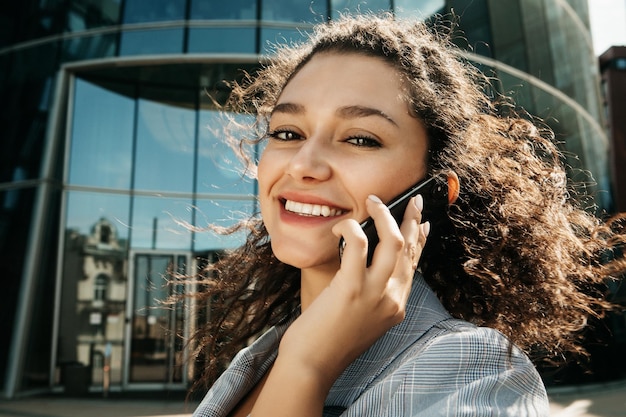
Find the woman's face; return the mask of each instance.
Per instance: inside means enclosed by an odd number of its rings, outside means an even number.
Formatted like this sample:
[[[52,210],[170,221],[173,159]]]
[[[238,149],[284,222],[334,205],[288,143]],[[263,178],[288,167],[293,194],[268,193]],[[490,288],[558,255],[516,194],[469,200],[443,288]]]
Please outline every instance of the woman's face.
[[[351,218],[361,221],[369,216],[364,205],[368,195],[375,194],[385,203],[426,175],[427,135],[422,122],[411,116],[403,94],[403,83],[399,73],[382,59],[355,54],[321,53],[313,57],[291,80],[283,90],[272,113],[269,125],[270,137],[258,166],[259,194],[261,213],[270,236],[273,250],[279,260],[301,269],[312,268],[333,271],[339,267],[338,238],[331,233],[332,227],[341,220]]]

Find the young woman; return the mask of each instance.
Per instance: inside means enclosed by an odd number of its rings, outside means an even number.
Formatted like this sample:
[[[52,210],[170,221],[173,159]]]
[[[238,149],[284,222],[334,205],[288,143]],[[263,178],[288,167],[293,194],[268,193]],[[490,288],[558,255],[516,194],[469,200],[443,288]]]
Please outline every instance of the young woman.
[[[564,352],[581,350],[577,336],[589,316],[599,316],[609,306],[600,293],[603,281],[626,270],[624,259],[606,257],[612,245],[624,241],[623,222],[605,224],[570,201],[564,168],[548,131],[541,131],[530,122],[512,115],[500,116],[486,94],[478,72],[458,59],[452,47],[421,23],[399,22],[390,17],[346,17],[319,27],[307,44],[282,49],[258,75],[233,89],[230,106],[252,109],[257,117],[258,140],[267,141],[257,169],[261,218],[251,221],[247,243],[209,268],[206,291],[193,296],[212,303],[212,320],[197,332],[198,354],[209,360],[202,380],[210,384],[220,369],[247,340],[264,333],[238,354],[208,392],[194,416],[266,416],[549,415],[544,385],[526,354],[537,353],[550,358]],[[429,221],[422,222],[422,214],[440,198],[429,193],[412,198],[400,220],[395,221],[385,204],[412,185],[433,177],[447,188],[445,208],[430,214]],[[369,262],[367,238],[359,224],[369,216],[374,220],[379,241]]]

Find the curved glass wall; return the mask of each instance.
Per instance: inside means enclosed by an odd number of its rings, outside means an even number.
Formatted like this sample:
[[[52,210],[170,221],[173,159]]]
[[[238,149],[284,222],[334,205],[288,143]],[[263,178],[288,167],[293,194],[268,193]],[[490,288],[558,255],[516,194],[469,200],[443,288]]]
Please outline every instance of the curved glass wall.
[[[199,210],[195,204],[204,199],[225,201],[232,199],[248,207],[243,211],[249,214],[254,206],[255,182],[244,177],[237,156],[224,140],[225,114],[217,110],[201,83],[209,85],[219,84],[223,78],[234,78],[236,71],[246,65],[222,65],[182,64],[155,68],[150,73],[151,84],[137,84],[138,80],[129,81],[127,77],[140,75],[143,71],[139,66],[118,71],[105,69],[79,73],[73,85],[73,98],[67,157],[67,188],[71,194],[92,191],[130,196],[133,202],[126,207],[131,217],[111,214],[112,218],[128,218],[132,220],[120,222],[131,236],[131,247],[152,247],[147,236],[151,234],[152,224],[136,226],[135,222],[157,218],[161,224],[159,231],[173,234],[168,237],[159,237],[156,247],[168,249],[204,250],[208,248],[192,247],[190,237],[181,237],[174,232],[177,222],[190,225]],[[196,88],[181,84],[169,77],[178,73],[178,80],[189,83],[188,75],[194,74],[197,82]],[[79,228],[85,231],[103,214],[99,213]],[[214,243],[213,248],[222,246]]]
[[[252,60],[259,54],[270,52],[272,43],[299,41],[314,23],[336,17],[341,13],[374,13],[393,9],[401,17],[427,18],[433,14],[454,12],[458,16],[459,28],[463,33],[463,47],[470,48],[473,53],[491,58],[524,72],[556,88],[579,103],[592,118],[601,119],[597,71],[587,25],[587,8],[584,1],[553,1],[537,0],[513,2],[482,0],[469,3],[459,0],[388,1],[318,0],[311,2],[240,0],[229,2],[209,2],[197,0],[159,0],[158,5],[137,0],[74,0],[67,2],[46,2],[44,6],[19,9],[24,11],[15,18],[7,21],[9,27],[4,33],[3,45],[13,45],[0,50],[0,63],[4,60],[7,66],[7,82],[3,83],[3,96],[29,102],[30,106],[17,106],[24,125],[33,119],[33,114],[26,114],[23,109],[42,107],[45,115],[56,69],[62,63],[95,58],[189,54],[226,54],[233,57],[245,55]],[[503,90],[512,92],[521,105],[531,113],[544,115],[555,111],[551,104],[536,99],[526,100],[528,83],[507,82],[507,74],[502,74]],[[5,164],[4,181],[12,181],[12,174],[6,170],[15,163],[12,159]],[[8,130],[7,134],[15,140],[24,136],[24,132]],[[589,149],[605,139],[595,137],[584,147]],[[38,178],[34,170],[24,170],[25,175]],[[606,176],[593,167],[592,172],[598,178]],[[15,114],[5,116],[16,125]],[[42,131],[31,134],[42,141]],[[42,161],[34,159],[31,164],[37,168]],[[34,44],[22,43],[36,39]],[[582,45],[573,49],[567,45]],[[39,79],[39,86],[31,82]]]
[[[473,53],[466,55],[469,60],[476,63],[488,74],[497,78],[502,92],[511,96],[519,107],[543,119],[554,131],[568,165],[570,178],[589,187],[586,191],[595,196],[600,210],[612,207],[610,176],[608,170],[608,138],[603,126],[597,64],[593,52],[588,23],[588,11],[585,1],[553,1],[535,0],[514,2],[482,1],[474,2],[471,6],[457,2],[457,11],[461,14],[460,29],[466,33],[467,43]]]
[[[71,386],[75,367],[84,368],[91,384],[102,386],[106,380],[115,386],[139,385],[184,388],[188,376],[182,369],[186,352],[169,331],[179,334],[186,332],[183,306],[177,306],[172,316],[155,311],[155,298],[165,300],[172,290],[165,280],[174,264],[180,273],[194,273],[195,258],[242,244],[242,235],[223,236],[212,231],[208,225],[226,227],[252,214],[255,209],[255,182],[244,177],[235,167],[237,158],[232,149],[224,143],[221,130],[224,114],[218,112],[207,91],[217,97],[220,93],[213,86],[236,76],[232,65],[179,64],[150,68],[150,83],[139,83],[146,67],[105,68],[94,71],[77,71],[71,84],[73,94],[68,109],[70,125],[67,135],[67,169],[65,189],[65,215],[61,222],[64,233],[57,340],[55,385]],[[103,370],[103,361],[108,361],[108,375]]]

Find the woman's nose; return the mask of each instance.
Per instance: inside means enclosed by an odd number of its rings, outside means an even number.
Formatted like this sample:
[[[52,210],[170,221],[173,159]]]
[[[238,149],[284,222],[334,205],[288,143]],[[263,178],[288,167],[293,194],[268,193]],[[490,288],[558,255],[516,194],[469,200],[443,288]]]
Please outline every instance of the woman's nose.
[[[329,161],[331,154],[330,150],[322,140],[311,137],[302,141],[302,145],[298,148],[292,156],[287,168],[287,173],[296,179],[301,180],[324,180],[329,178],[331,174],[331,168]]]

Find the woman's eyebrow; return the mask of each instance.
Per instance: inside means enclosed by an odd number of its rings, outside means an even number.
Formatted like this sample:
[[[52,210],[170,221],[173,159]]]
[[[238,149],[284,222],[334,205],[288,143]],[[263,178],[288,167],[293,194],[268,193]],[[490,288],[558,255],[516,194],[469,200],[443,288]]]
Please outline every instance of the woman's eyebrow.
[[[305,113],[305,109],[303,105],[298,104],[294,103],[278,103],[273,109],[271,113],[272,115],[275,113],[300,114]]]
[[[391,117],[381,110],[365,106],[354,105],[352,106],[345,106],[338,109],[336,113],[340,118],[350,119],[362,117],[376,116],[380,117],[384,119],[392,124],[397,127],[397,124]]]
[[[396,122],[388,115],[384,112],[382,110],[370,107],[357,105],[352,105],[348,106],[344,106],[337,109],[336,113],[338,117],[346,119],[351,119],[363,117],[377,116],[382,118],[395,126],[398,126]],[[280,103],[275,106],[271,113],[272,115],[276,113],[297,114],[304,114],[306,111],[305,107],[300,104],[287,102],[285,103]]]

